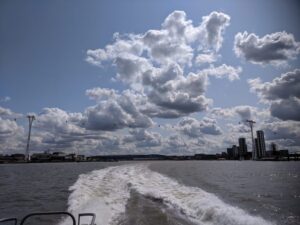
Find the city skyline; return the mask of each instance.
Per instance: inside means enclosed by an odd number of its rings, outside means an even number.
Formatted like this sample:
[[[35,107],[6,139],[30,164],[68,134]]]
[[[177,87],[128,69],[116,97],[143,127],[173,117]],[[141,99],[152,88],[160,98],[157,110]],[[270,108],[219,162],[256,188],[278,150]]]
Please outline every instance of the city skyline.
[[[13,1],[1,1],[0,6],[0,154],[25,153],[28,134],[28,115],[36,116],[32,126],[30,153],[40,152],[48,150],[72,152],[88,155],[113,154],[156,154],[184,155],[201,153],[214,154],[237,142],[242,135],[248,142],[248,152],[252,151],[250,128],[245,120],[255,120],[254,131],[263,130],[263,134],[256,131],[258,157],[264,156],[267,147],[272,143],[291,152],[300,150],[300,58],[300,32],[297,26],[299,18],[299,3],[295,1],[281,2],[253,1],[229,1],[225,4],[220,1],[201,1],[162,3],[158,1],[126,4],[112,1],[92,1],[88,5],[76,0],[71,4],[67,2],[51,1],[45,3]]]

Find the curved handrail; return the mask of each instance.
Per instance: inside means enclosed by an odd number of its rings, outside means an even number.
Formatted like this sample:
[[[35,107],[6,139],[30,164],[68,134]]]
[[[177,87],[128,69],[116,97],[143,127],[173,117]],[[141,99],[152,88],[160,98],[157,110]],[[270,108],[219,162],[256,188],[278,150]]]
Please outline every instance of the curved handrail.
[[[28,218],[33,216],[37,216],[52,215],[66,215],[71,217],[73,225],[76,225],[76,221],[74,217],[71,213],[67,212],[59,211],[55,211],[57,212],[42,212],[32,213],[25,216],[21,221],[20,225],[23,225]]]
[[[7,222],[14,221],[14,225],[17,225],[17,219],[15,218],[2,218],[1,220],[0,218],[0,223],[3,222]]]

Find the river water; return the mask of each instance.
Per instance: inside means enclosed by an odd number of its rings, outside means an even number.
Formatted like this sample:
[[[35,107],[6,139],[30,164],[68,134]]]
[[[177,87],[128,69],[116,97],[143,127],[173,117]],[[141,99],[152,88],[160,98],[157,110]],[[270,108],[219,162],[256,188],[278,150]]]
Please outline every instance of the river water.
[[[225,225],[245,225],[284,224],[291,225],[300,224],[300,162],[264,162],[242,161],[154,161],[152,162],[132,162],[110,163],[101,162],[79,163],[12,164],[0,165],[0,217],[16,217],[20,219],[28,213],[40,211],[68,211],[74,214],[89,212],[97,213],[97,225],[113,224],[118,225],[174,225],[178,224]],[[66,225],[69,221],[59,218],[39,218],[30,224],[53,224]]]

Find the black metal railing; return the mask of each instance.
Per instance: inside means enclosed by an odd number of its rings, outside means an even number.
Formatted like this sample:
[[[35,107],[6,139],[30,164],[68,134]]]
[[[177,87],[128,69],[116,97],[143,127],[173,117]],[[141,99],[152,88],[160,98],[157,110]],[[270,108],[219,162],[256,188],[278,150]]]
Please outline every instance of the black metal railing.
[[[91,220],[89,224],[85,224],[88,225],[96,225],[95,222],[96,215],[93,213],[82,213],[78,215],[78,225],[82,225],[80,223],[80,218],[85,217],[91,217]]]
[[[14,222],[13,225],[17,225],[17,219],[15,218],[2,218],[4,219],[0,219],[0,223]]]
[[[44,216],[59,215],[71,217],[72,225],[76,225],[76,220],[74,216],[71,213],[62,211],[57,211],[55,212],[38,212],[29,214],[24,217],[21,221],[19,225],[24,225],[26,221],[30,218]],[[82,218],[85,217],[91,217],[91,218],[90,222],[86,224],[82,224],[83,225],[96,225],[95,223],[96,215],[93,213],[82,213],[78,215],[78,225],[82,225],[80,224]],[[2,223],[13,222],[12,225],[17,225],[17,218],[2,218],[4,219],[0,219],[0,224]]]
[[[71,213],[67,212],[58,211],[56,212],[42,212],[32,213],[27,215],[21,220],[20,225],[24,225],[26,221],[27,220],[32,217],[40,216],[57,215],[63,215],[68,216],[70,217],[72,221],[72,225],[76,225],[76,221],[75,218]]]

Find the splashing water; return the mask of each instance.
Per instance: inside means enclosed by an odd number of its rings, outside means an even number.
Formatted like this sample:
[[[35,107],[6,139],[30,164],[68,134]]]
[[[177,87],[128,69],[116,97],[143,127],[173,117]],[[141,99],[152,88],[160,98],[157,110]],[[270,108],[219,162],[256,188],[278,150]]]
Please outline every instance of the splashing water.
[[[158,199],[167,207],[172,209],[192,223],[202,225],[270,225],[275,223],[269,222],[260,217],[253,216],[241,209],[225,203],[216,196],[197,187],[191,187],[181,184],[175,180],[156,172],[150,170],[146,164],[133,164],[106,168],[81,175],[74,185],[70,187],[71,193],[68,203],[69,207],[68,209],[71,213],[75,214],[87,212],[92,212],[97,215],[96,222],[97,225],[109,225],[118,224],[125,215],[127,201],[130,197],[131,190],[150,198]],[[61,225],[65,224],[62,221]]]

